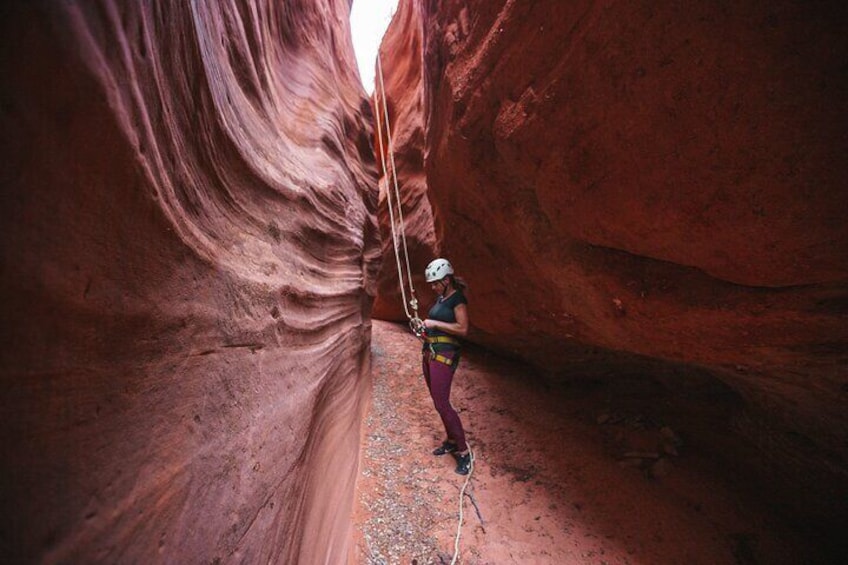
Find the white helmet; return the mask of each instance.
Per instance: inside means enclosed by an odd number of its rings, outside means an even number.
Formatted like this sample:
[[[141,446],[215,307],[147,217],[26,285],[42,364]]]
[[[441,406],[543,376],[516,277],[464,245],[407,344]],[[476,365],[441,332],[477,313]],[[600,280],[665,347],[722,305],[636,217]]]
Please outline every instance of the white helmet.
[[[442,258],[438,258],[429,263],[425,270],[426,283],[430,283],[438,281],[449,275],[453,275],[454,271],[449,261]]]

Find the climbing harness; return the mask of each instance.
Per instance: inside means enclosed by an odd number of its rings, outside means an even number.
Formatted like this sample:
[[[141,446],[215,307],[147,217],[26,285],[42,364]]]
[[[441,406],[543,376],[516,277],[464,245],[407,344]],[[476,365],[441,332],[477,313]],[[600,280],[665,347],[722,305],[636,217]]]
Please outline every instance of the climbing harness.
[[[458,361],[458,357],[453,357],[453,358],[442,355],[436,351],[433,345],[440,343],[447,343],[459,346],[459,341],[451,336],[426,336],[426,335],[421,338],[427,345],[431,359],[449,366],[453,366]]]
[[[387,143],[383,143],[383,130],[379,113],[376,120],[382,170],[388,175],[387,161],[383,148],[387,146],[394,194],[392,196],[392,185],[386,180],[386,192],[392,238],[404,311],[409,321],[409,325],[414,334],[428,345],[433,359],[451,366],[455,360],[436,353],[433,347],[433,343],[450,343],[459,344],[458,340],[449,336],[426,337],[426,329],[418,314],[418,302],[415,294],[404,228],[404,222],[396,171],[386,95],[380,55],[378,51],[377,60],[377,72],[379,83],[378,98],[382,99],[382,113],[385,120],[386,137]],[[475,457],[469,443],[470,468],[460,493],[459,510],[459,521],[451,565],[455,564],[459,556],[459,546],[463,517],[463,507],[465,492],[473,473]],[[410,298],[407,305],[406,285],[404,280],[402,263],[405,263]],[[396,224],[394,209],[396,205],[398,219]]]
[[[425,333],[425,327],[418,314],[418,302],[415,294],[404,227],[404,222],[395,164],[391,130],[380,55],[378,52],[377,61],[377,66],[380,89],[377,95],[382,101],[382,118],[378,113],[376,121],[378,133],[379,149],[383,171],[392,179],[393,183],[386,182],[386,192],[392,238],[402,300],[404,311],[409,321],[410,328],[417,337],[421,338]],[[405,263],[410,297],[407,307],[406,285],[404,281],[401,254]],[[391,169],[391,174],[387,167],[386,156],[383,147],[387,147]],[[383,143],[383,129],[380,124],[384,118],[387,144]],[[398,219],[396,223],[394,209],[396,205]],[[392,196],[392,183],[395,191]]]
[[[454,345],[459,346],[460,344],[459,340],[451,336],[427,336],[423,339],[429,344],[444,343],[448,343]]]
[[[431,348],[430,353],[430,359],[435,361],[440,362],[446,365],[451,366],[455,363],[453,359],[434,352]]]

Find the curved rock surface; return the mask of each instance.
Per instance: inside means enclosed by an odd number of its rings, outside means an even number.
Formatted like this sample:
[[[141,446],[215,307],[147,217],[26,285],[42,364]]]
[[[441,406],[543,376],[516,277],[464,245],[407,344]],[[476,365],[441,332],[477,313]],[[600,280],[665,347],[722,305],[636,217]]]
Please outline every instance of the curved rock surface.
[[[4,8],[0,92],[3,156],[0,373],[3,385],[0,553],[3,562],[341,562],[346,558],[361,416],[369,380],[370,315],[380,257],[370,106],[356,74],[349,32],[347,0],[125,2],[20,2]]]
[[[848,492],[848,382],[848,265],[846,125],[845,14],[841,5],[792,2],[688,5],[678,4],[452,1],[437,3],[407,0],[392,24],[384,49],[386,74],[406,74],[418,55],[390,47],[423,31],[423,77],[389,82],[388,98],[397,107],[423,95],[424,116],[394,129],[425,127],[425,141],[398,142],[398,153],[424,153],[426,177],[439,248],[469,280],[474,341],[528,360],[552,377],[568,379],[644,376],[682,394],[695,394],[694,372],[707,375],[721,397],[703,399],[727,407],[725,420],[741,440],[727,455],[755,461],[755,475],[772,468],[767,484],[811,523],[832,527],[847,515],[843,502]],[[420,190],[420,171],[412,172],[414,191]],[[404,90],[422,83],[421,95]]]
[[[379,67],[373,99],[374,105],[377,159],[381,177],[380,190],[379,222],[382,234],[384,262],[380,272],[378,293],[374,305],[374,316],[379,319],[405,321],[411,295],[407,297],[406,310],[401,298],[397,264],[399,256],[404,288],[407,292],[409,276],[403,246],[407,249],[414,290],[419,303],[419,314],[423,317],[426,311],[427,290],[423,275],[423,267],[439,253],[424,171],[425,132],[424,127],[424,96],[422,65],[422,12],[418,3],[401,1],[379,49],[380,60],[390,63],[384,73],[384,85],[380,84]],[[400,196],[400,212],[395,197],[395,178]],[[384,105],[383,87],[392,95]],[[391,215],[388,207],[387,189],[393,205]],[[396,227],[394,238],[391,229],[393,219]],[[397,245],[398,256],[393,248]]]

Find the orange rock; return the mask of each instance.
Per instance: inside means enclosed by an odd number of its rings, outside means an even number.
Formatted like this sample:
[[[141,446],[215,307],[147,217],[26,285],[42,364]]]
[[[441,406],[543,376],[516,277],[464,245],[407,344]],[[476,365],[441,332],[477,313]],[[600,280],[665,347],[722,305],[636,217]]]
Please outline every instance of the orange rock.
[[[715,383],[735,391],[748,437],[779,434],[766,458],[775,464],[794,467],[781,487],[794,505],[835,522],[844,515],[829,492],[848,492],[848,469],[831,461],[848,461],[848,419],[842,390],[848,337],[848,230],[844,227],[848,198],[845,122],[842,18],[795,3],[691,6],[583,5],[567,2],[441,2],[437,11],[425,2],[409,0],[391,26],[384,47],[386,72],[402,74],[389,90],[389,105],[409,110],[422,95],[421,113],[409,112],[397,131],[425,129],[396,150],[422,155],[437,249],[468,277],[472,340],[500,352],[525,358],[553,378],[612,377],[622,371],[710,371]],[[419,63],[418,51],[410,47],[424,29],[421,78],[407,77]],[[786,440],[804,464],[789,463],[780,447]],[[395,300],[391,291],[377,300]],[[566,310],[570,317],[550,316]]]

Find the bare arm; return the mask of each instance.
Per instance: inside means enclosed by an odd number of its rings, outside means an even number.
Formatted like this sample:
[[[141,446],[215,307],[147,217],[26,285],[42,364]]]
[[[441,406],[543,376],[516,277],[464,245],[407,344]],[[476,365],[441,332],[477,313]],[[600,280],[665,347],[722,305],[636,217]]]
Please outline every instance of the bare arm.
[[[454,309],[456,322],[451,323],[430,319],[423,320],[425,327],[439,330],[451,334],[459,336],[466,336],[469,328],[469,318],[467,308],[465,304],[459,304]]]

